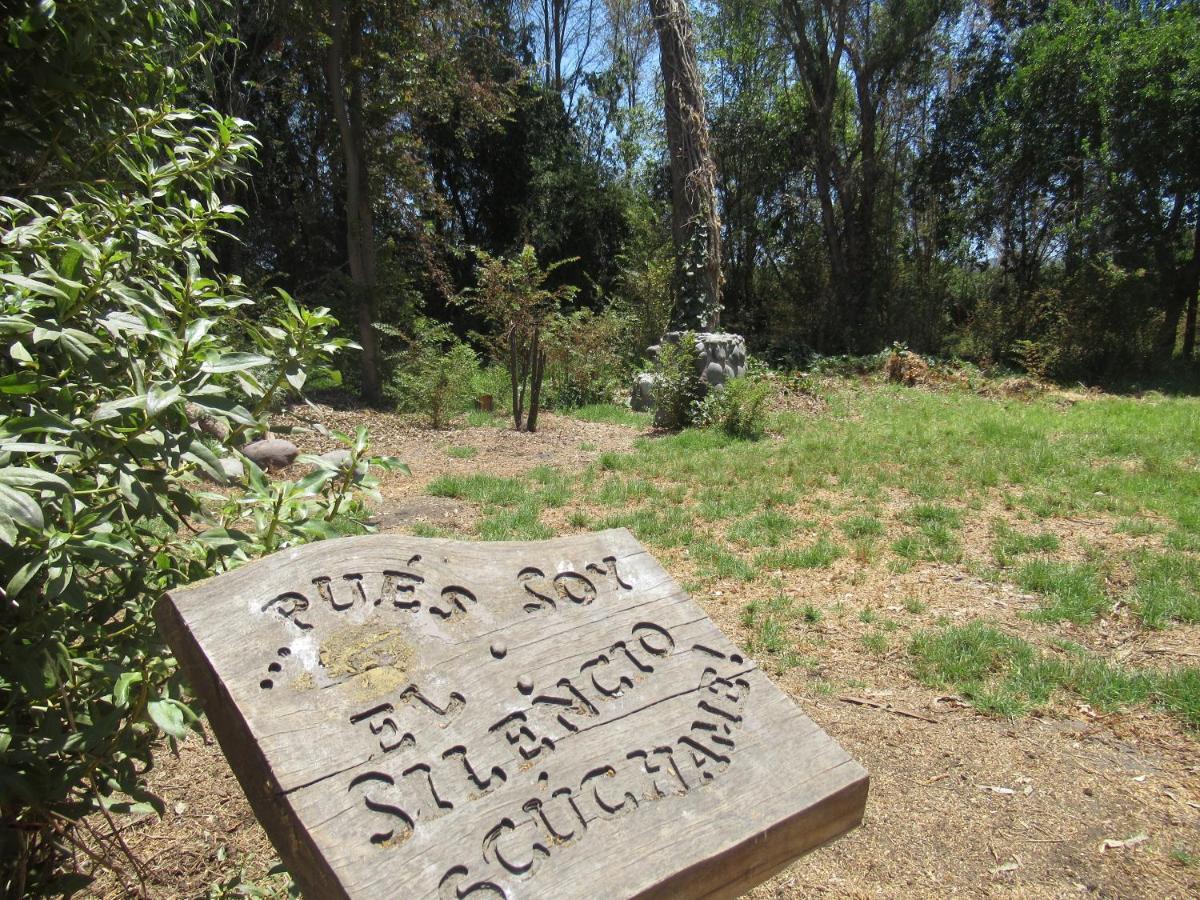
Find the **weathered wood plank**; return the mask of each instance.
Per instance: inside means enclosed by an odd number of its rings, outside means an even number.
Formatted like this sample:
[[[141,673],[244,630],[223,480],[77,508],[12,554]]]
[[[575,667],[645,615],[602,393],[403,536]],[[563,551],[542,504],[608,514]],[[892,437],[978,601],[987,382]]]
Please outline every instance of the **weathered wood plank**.
[[[380,898],[736,896],[806,852],[859,824],[865,807],[868,775],[743,656],[627,531],[620,530],[534,543],[472,543],[390,536],[346,538],[287,551],[163,597],[155,612],[260,820],[304,893],[312,897]]]

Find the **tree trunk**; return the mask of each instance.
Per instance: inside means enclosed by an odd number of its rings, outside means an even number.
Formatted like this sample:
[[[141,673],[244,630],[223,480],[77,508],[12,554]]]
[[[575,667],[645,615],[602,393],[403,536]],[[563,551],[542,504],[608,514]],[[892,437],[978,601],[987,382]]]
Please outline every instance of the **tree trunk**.
[[[666,130],[672,189],[672,231],[676,263],[676,280],[679,298],[673,326],[714,331],[719,327],[721,275],[720,223],[717,206],[715,170],[710,149],[701,76],[698,66],[692,25],[686,0],[649,0],[659,44],[662,75],[664,83]]]
[[[1180,292],[1186,303],[1186,313],[1182,351],[1182,356],[1185,361],[1193,361],[1195,348],[1197,324],[1197,305],[1200,292],[1200,220],[1194,229],[1192,257],[1182,276]]]
[[[1192,361],[1194,357],[1197,323],[1197,293],[1193,291],[1189,299],[1186,313],[1184,337],[1182,351],[1182,356],[1185,361]]]
[[[509,333],[509,369],[512,397],[512,410],[515,430],[520,431],[522,426],[523,408],[524,375],[518,360],[518,340],[516,330],[512,329]]]
[[[533,334],[531,352],[532,364],[529,411],[526,424],[526,432],[536,432],[537,422],[540,405],[540,397],[546,359],[546,352],[540,347],[540,327],[535,326]]]
[[[375,298],[377,278],[372,202],[366,156],[363,120],[363,86],[361,73],[354,67],[347,73],[344,62],[348,48],[351,61],[361,58],[363,34],[361,11],[355,6],[348,23],[344,0],[331,0],[331,35],[326,60],[326,75],[335,118],[338,125],[343,153],[348,260],[351,280],[356,289],[359,342],[362,347],[361,364],[363,394],[368,401],[377,402],[381,397],[378,341],[374,326],[376,319]]]

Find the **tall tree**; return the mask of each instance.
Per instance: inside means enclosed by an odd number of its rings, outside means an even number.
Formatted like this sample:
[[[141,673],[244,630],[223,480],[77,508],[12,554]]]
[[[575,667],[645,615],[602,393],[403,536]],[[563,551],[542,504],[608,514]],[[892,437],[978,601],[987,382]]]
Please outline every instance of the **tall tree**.
[[[719,326],[721,306],[721,236],[715,184],[716,172],[710,148],[704,98],[704,84],[698,65],[694,32],[686,0],[649,0],[659,43],[664,93],[667,146],[671,177],[672,231],[676,260],[677,305],[675,326],[684,328],[714,330]]]
[[[376,299],[377,277],[377,255],[364,123],[364,81],[362,73],[364,29],[364,11],[361,3],[351,0],[348,11],[345,0],[330,0],[330,31],[326,59],[327,88],[341,142],[345,196],[346,246],[351,279],[356,291],[358,338],[361,346],[362,390],[366,399],[377,403],[381,397],[379,347],[374,325],[378,318]]]
[[[858,353],[878,349],[884,323],[890,260],[881,238],[893,211],[885,201],[894,172],[888,164],[888,148],[897,146],[894,112],[898,95],[915,82],[914,73],[925,62],[935,29],[958,5],[950,0],[782,0],[781,18],[793,48],[796,70],[807,101],[815,154],[815,177],[833,282],[844,324],[844,348]]]

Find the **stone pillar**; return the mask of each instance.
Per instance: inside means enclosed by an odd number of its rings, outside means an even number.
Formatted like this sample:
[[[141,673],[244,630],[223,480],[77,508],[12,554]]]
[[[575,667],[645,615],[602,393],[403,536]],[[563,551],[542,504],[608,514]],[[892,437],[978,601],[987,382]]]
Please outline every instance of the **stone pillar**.
[[[734,333],[701,332],[694,333],[696,356],[696,377],[705,386],[705,390],[722,387],[729,380],[745,375],[746,366],[745,338]],[[654,374],[646,372],[636,375],[631,398],[631,408],[638,412],[653,409],[653,394]],[[664,335],[661,342],[677,344],[685,332],[673,331]],[[656,362],[661,344],[648,348],[648,356]]]

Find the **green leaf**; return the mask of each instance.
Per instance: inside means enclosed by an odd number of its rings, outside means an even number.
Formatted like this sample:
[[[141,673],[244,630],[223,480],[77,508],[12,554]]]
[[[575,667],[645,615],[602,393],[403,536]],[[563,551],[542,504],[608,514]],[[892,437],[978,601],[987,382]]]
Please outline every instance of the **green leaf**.
[[[142,318],[131,313],[121,311],[117,311],[110,314],[100,322],[115,335],[124,332],[137,335],[144,335],[150,333],[151,329]]]
[[[294,389],[298,391],[302,389],[307,377],[305,371],[295,366],[289,366],[285,372],[285,378]]]
[[[34,327],[33,323],[24,318],[11,316],[0,316],[0,333],[13,334],[24,334],[32,331]]]
[[[311,519],[306,521],[299,526],[299,530],[308,537],[319,540],[338,538],[342,534],[333,526],[330,523],[320,519]]]
[[[188,450],[183,454],[183,458],[196,463],[215,480],[222,485],[228,480],[218,458],[202,441],[197,439],[188,444]]]
[[[185,342],[189,347],[194,345],[204,338],[214,324],[214,320],[207,318],[200,318],[194,320],[189,323],[186,329],[184,338]]]
[[[259,354],[240,352],[222,354],[214,360],[207,361],[202,366],[202,371],[213,374],[239,372],[269,364],[271,360],[267,357]]]
[[[18,523],[34,530],[41,530],[45,525],[42,511],[39,505],[31,496],[0,483],[0,511]]]
[[[202,544],[218,549],[231,546],[237,546],[241,541],[225,529],[221,528],[212,528],[204,531],[197,535],[195,539]]]
[[[9,348],[9,355],[16,362],[27,365],[33,365],[34,359],[25,346],[19,341],[14,341]]]
[[[75,329],[63,329],[58,338],[58,342],[65,352],[78,361],[85,363],[95,355],[92,348],[101,346],[101,342],[92,335]]]
[[[185,714],[186,709],[179,702],[169,698],[151,700],[147,705],[147,711],[151,719],[162,731],[175,738],[182,738],[187,736],[188,731]]]
[[[143,395],[135,395],[103,403],[96,407],[92,415],[92,422],[100,422],[112,418],[118,417],[123,411],[131,409],[145,409],[147,398]]]
[[[146,412],[152,419],[179,401],[183,394],[178,386],[153,385],[147,393],[146,402]]]
[[[5,484],[16,487],[36,488],[41,487],[69,490],[70,486],[65,480],[57,475],[37,469],[26,467],[7,466],[0,469],[0,484]]]
[[[0,513],[0,541],[10,546],[14,546],[18,538],[18,534],[16,525],[12,518],[3,513]]]
[[[34,293],[46,295],[65,300],[69,299],[65,293],[52,285],[41,282],[17,273],[0,273],[0,280],[14,285]]]
[[[45,566],[47,561],[45,557],[40,557],[32,560],[21,568],[12,578],[6,586],[5,591],[9,598],[16,597],[40,571]]]
[[[0,377],[0,394],[21,395],[27,395],[36,393],[45,381],[36,372],[22,371]]]
[[[399,471],[406,475],[411,476],[412,472],[409,466],[398,458],[389,456],[372,457],[369,462],[387,471]]]
[[[139,672],[125,672],[119,676],[114,686],[113,693],[113,703],[119,707],[124,707],[128,704],[129,692],[132,686],[143,681],[143,673]]]
[[[17,452],[39,454],[81,455],[78,449],[61,444],[6,441],[0,439],[0,453]]]

